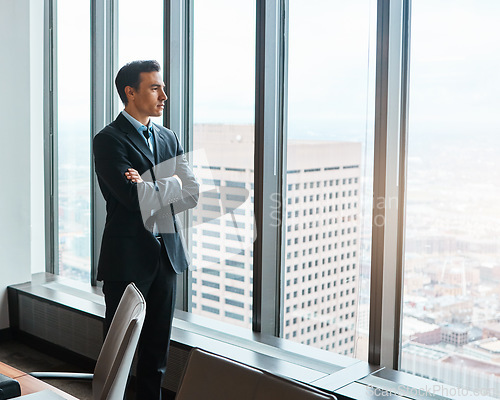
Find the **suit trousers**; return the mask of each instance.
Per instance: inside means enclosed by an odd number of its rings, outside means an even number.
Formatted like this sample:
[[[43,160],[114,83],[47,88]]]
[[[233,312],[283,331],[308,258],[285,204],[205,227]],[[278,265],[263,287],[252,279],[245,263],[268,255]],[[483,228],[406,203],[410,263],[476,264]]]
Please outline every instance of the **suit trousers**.
[[[147,279],[134,282],[145,298],[146,302],[146,316],[138,345],[136,379],[136,392],[138,400],[161,400],[161,386],[166,368],[175,304],[177,275],[173,269],[167,256],[164,244],[160,241],[162,246],[157,267],[154,274]],[[104,281],[103,290],[106,305],[105,326],[105,333],[109,328],[113,317],[125,288],[131,282],[113,281]]]

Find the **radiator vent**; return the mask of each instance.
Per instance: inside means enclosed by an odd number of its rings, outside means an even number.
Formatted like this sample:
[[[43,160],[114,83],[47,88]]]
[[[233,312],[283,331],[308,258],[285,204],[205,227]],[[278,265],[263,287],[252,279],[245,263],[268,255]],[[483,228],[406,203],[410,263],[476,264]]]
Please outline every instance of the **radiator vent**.
[[[96,319],[71,310],[67,308],[31,297],[20,293],[18,298],[19,300],[19,327],[20,331],[25,332],[37,337],[94,360],[98,357],[103,339],[103,331],[102,322]]]
[[[176,343],[172,341],[170,348],[166,374],[165,378],[163,382],[163,387],[173,392],[177,392],[185,367],[186,366],[190,349],[184,346],[180,346]]]

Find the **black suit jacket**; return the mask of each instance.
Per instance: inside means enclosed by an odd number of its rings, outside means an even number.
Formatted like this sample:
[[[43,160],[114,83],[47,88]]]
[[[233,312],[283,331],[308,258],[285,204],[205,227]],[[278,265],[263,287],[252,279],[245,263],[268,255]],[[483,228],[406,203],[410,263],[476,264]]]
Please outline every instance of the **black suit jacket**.
[[[98,266],[98,280],[119,281],[138,281],[146,279],[154,272],[157,265],[161,246],[151,231],[154,221],[160,226],[168,257],[175,271],[180,273],[187,269],[190,261],[185,246],[179,219],[176,214],[196,206],[199,194],[199,186],[189,166],[182,147],[176,135],[170,130],[153,123],[155,156],[152,154],[145,141],[129,121],[121,113],[116,119],[97,134],[93,141],[95,168],[101,190],[106,202],[107,213]],[[133,168],[140,173],[145,183],[132,183],[124,175],[128,168]],[[180,178],[183,184],[181,187],[174,174]],[[152,209],[154,216],[150,218]]]

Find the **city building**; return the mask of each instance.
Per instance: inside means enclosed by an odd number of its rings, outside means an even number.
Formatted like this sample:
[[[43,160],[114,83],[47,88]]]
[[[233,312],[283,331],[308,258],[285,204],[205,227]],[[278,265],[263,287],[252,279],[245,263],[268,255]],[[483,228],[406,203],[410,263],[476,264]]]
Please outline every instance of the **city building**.
[[[361,145],[357,143],[319,141],[315,142],[289,141],[285,207],[286,217],[284,292],[283,336],[287,339],[349,355],[354,355],[358,298],[360,242],[359,238],[360,222],[359,214]],[[193,312],[249,327],[252,320],[252,259],[254,235],[253,202],[253,126],[205,124],[195,126],[198,139],[195,143],[194,167],[202,186],[199,205],[193,212],[194,224],[192,229],[194,266],[192,290]],[[197,163],[196,153],[202,151],[209,165]]]
[[[455,346],[462,346],[468,343],[469,339],[469,327],[466,325],[456,323],[458,324],[447,324],[442,327],[441,334],[441,342],[451,344]]]
[[[405,319],[403,327],[402,337],[404,342],[409,341],[428,345],[437,344],[441,343],[441,327],[437,325],[424,322],[424,321],[409,316],[405,316]]]

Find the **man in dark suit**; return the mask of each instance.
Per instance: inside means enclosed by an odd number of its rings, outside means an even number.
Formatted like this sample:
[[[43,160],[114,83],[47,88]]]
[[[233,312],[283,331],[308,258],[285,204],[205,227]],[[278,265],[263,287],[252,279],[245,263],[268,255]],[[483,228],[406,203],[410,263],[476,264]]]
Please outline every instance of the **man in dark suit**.
[[[161,383],[165,372],[175,303],[176,275],[187,269],[189,262],[180,227],[180,222],[176,214],[196,206],[199,194],[199,188],[177,137],[172,131],[151,122],[149,117],[162,115],[166,97],[159,65],[156,61],[136,61],[123,66],[118,73],[115,81],[118,92],[126,108],[115,120],[96,135],[93,142],[96,172],[101,190],[106,202],[107,217],[102,240],[97,279],[102,280],[106,306],[105,329],[108,329],[125,287],[131,282],[135,283],[146,299],[146,316],[138,347],[137,382],[137,398],[141,400],[161,400]]]

